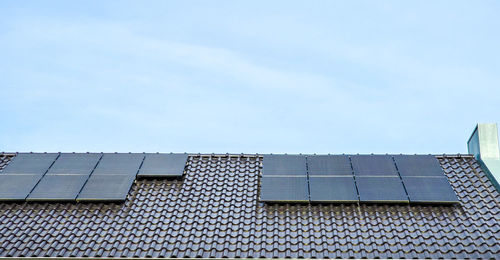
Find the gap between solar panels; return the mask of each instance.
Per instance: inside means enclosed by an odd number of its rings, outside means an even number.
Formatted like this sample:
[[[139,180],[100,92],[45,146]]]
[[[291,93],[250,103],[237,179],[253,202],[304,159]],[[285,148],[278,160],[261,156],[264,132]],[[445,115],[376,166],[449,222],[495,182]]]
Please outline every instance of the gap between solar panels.
[[[414,204],[454,204],[459,202],[440,165],[436,158],[431,155],[315,155],[264,155],[260,183],[260,200],[269,203],[387,203]]]
[[[174,178],[179,179],[183,177],[188,156],[187,154],[134,153],[18,153],[6,167],[0,173],[0,201],[19,201],[38,202],[42,201],[73,202],[119,202],[125,200],[136,178]]]

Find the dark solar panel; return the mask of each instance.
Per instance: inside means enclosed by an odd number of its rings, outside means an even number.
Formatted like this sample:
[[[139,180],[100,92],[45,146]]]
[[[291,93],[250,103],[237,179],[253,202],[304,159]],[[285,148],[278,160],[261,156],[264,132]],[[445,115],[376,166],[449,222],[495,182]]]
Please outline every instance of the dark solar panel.
[[[387,155],[355,155],[351,156],[351,160],[355,176],[399,176],[397,171],[393,160],[391,156]]]
[[[352,175],[352,171],[350,162],[348,156],[342,155],[315,155],[307,157],[307,164],[309,175]]]
[[[110,174],[127,175],[131,175],[135,176],[137,173],[144,157],[144,154],[114,153],[108,153],[103,155],[99,163],[94,171],[92,175],[106,175]]]
[[[143,177],[182,177],[184,171],[188,156],[187,154],[146,154],[144,161],[139,171],[138,176]]]
[[[276,175],[293,175],[307,177],[306,157],[301,155],[264,155],[263,164],[263,176]]]
[[[103,154],[97,153],[61,153],[61,154],[46,174],[52,175],[55,174],[76,174],[89,175],[95,167],[102,155]]]
[[[261,193],[260,195],[261,201],[270,202],[309,202],[308,190],[307,177],[261,177]]]
[[[92,175],[89,179],[78,196],[76,201],[125,201],[128,193],[135,179],[135,175]]]
[[[399,177],[356,177],[356,183],[360,197],[360,202],[375,203],[409,203],[408,198],[401,180]]]
[[[349,203],[353,203],[358,202],[358,197],[355,184],[353,177],[309,177],[310,197],[310,202],[326,202]]]
[[[436,157],[431,155],[395,155],[394,158],[398,170],[402,177],[407,176],[427,176],[444,177],[444,173],[441,166],[438,161]]]
[[[88,175],[45,175],[36,186],[26,200],[29,201],[75,201],[78,194],[82,188],[85,182],[88,178]]]
[[[8,201],[25,200],[28,195],[32,190],[35,186],[41,177],[40,175],[22,175],[18,174],[12,175],[4,174],[0,174],[0,201]]]
[[[57,157],[59,153],[18,153],[1,173],[6,174],[25,174],[42,175],[46,172]]]
[[[411,203],[428,203],[441,204],[458,203],[459,201],[457,197],[449,183],[446,177],[402,177],[403,181]]]

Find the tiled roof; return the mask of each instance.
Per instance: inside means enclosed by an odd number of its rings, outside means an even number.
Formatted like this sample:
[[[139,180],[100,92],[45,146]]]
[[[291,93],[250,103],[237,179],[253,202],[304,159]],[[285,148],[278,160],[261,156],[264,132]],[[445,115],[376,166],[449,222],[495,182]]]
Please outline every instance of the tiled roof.
[[[175,257],[179,258],[198,257],[233,257],[352,258],[493,258],[500,256],[500,196],[474,158],[470,156],[438,156],[439,160],[461,202],[455,206],[430,206],[345,204],[303,205],[271,205],[258,202],[259,175],[262,157],[245,155],[197,155],[188,157],[186,177],[182,180],[146,179],[136,181],[125,203],[0,203],[0,256],[55,257]],[[5,156],[0,158],[0,168],[4,164]]]

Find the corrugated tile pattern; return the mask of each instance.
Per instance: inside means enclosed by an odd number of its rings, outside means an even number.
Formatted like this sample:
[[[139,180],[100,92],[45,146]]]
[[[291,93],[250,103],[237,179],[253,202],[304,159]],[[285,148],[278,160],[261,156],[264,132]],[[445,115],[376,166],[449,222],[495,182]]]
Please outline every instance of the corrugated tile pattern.
[[[349,258],[497,258],[500,254],[500,197],[473,157],[444,156],[438,157],[462,204],[455,206],[342,205],[268,205],[257,201],[258,193],[258,177],[262,157],[255,156],[233,155],[229,156],[190,156],[185,180],[171,180],[149,179],[136,181],[125,203],[98,204],[44,203],[0,203],[0,256],[74,257],[236,257]]]
[[[0,154],[0,171],[4,169],[2,168],[6,168],[5,167],[10,161],[13,157],[13,155],[10,155]]]

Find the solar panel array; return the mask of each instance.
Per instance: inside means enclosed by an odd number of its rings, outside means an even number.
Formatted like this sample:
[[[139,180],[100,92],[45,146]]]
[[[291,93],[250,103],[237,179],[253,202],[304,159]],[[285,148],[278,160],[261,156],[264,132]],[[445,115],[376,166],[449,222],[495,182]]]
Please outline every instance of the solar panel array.
[[[260,191],[260,200],[264,202],[281,203],[297,202],[306,203],[388,203],[437,204],[451,204],[459,202],[444,173],[437,159],[431,155],[324,155],[264,155]]]
[[[359,198],[360,202],[373,203],[377,203],[381,202],[388,203],[408,203],[409,201],[402,182],[397,170],[395,163],[390,155],[353,155],[351,159],[359,193]]]
[[[299,155],[268,155],[263,158],[263,174],[261,180],[261,199],[265,201],[307,202],[309,201],[307,178],[306,157]]]
[[[397,165],[407,192],[410,202],[421,203],[453,203],[457,201],[456,195],[448,182],[447,178],[444,176],[441,168],[435,157],[429,155],[425,156],[409,156],[395,155],[394,159]]]
[[[139,177],[170,177],[181,178],[183,174],[188,157],[188,154],[146,154],[143,164],[138,174]]]
[[[2,172],[0,176],[0,199],[4,201],[10,201],[25,200],[29,194],[48,170],[60,154],[54,153],[39,154],[21,153],[14,158]]]
[[[141,177],[168,178],[172,177],[181,178],[184,172],[184,168],[187,161],[187,154],[160,154],[128,153],[18,153],[0,174],[0,201],[76,201],[80,202],[103,201],[124,201],[136,178]]]
[[[317,156],[308,156],[307,160],[310,191],[310,202],[343,202],[348,203],[353,202],[357,202],[357,195],[354,177],[352,171],[348,156],[332,155],[321,155]]]

